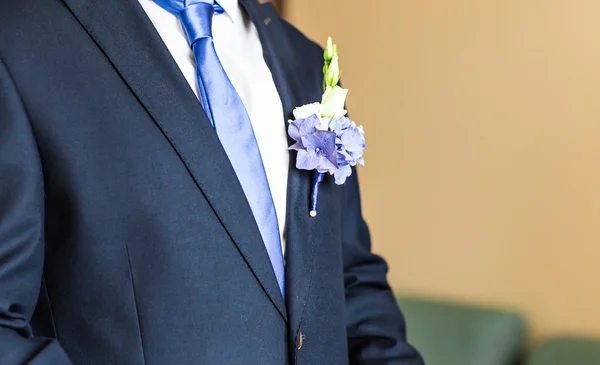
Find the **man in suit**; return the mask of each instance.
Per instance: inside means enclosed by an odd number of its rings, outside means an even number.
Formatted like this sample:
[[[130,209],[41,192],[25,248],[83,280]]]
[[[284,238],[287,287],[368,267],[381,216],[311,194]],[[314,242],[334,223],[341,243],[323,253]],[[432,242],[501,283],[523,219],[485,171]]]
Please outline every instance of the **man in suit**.
[[[369,232],[362,218],[356,173],[339,187],[328,176],[321,185],[318,217],[308,216],[312,172],[295,169],[295,153],[289,153],[286,124],[294,107],[320,100],[322,80],[322,50],[279,17],[272,6],[252,0],[101,0],[0,0],[0,364],[179,364],[403,364],[423,364],[419,354],[406,342],[404,321],[386,280],[387,263],[370,252]]]

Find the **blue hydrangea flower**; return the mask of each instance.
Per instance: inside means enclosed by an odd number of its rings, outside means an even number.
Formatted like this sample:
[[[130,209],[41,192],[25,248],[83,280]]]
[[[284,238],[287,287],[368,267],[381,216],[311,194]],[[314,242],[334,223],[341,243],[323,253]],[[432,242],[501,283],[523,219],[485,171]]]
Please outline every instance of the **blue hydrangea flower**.
[[[316,170],[320,173],[332,173],[338,168],[337,159],[336,133],[329,131],[317,129],[321,122],[320,118],[315,114],[308,117],[295,120],[290,123],[288,129],[288,133],[295,142],[289,149],[298,151],[296,166],[298,169],[311,170]]]
[[[363,152],[366,147],[366,143],[362,126],[358,126],[347,117],[343,117],[330,122],[330,128],[336,135],[337,162],[338,168],[334,171],[335,182],[339,185],[343,184],[352,173],[352,167],[358,164],[364,165]]]

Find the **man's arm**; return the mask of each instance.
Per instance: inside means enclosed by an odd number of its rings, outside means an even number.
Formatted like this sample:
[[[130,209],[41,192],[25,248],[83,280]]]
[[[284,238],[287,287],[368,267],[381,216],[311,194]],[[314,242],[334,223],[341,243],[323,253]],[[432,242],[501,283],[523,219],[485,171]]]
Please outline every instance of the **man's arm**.
[[[15,86],[4,64],[0,61],[0,364],[5,365],[35,364],[44,365],[71,364],[67,356],[55,340],[33,337],[30,321],[34,311],[40,288],[43,271],[44,253],[44,193],[42,169],[34,137],[25,111]]]
[[[343,246],[344,274],[346,297],[347,327],[350,365],[422,365],[423,361],[418,352],[407,343],[405,323],[386,278],[388,268],[386,262],[380,257],[371,253],[371,247],[369,230],[362,216],[359,190],[356,170],[344,185],[344,229]]]

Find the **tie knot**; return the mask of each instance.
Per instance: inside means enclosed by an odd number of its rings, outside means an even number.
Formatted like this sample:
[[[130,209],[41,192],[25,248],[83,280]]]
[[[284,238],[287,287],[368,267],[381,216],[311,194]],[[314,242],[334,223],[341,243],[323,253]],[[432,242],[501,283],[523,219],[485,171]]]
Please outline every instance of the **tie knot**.
[[[190,45],[192,45],[198,40],[202,38],[212,38],[212,19],[215,11],[213,5],[214,4],[203,2],[194,2],[184,7],[179,14],[179,17],[183,27],[187,35]]]
[[[212,37],[212,18],[214,13],[220,14],[225,11],[215,0],[154,0],[155,3],[173,14],[179,17],[191,45],[200,38]]]

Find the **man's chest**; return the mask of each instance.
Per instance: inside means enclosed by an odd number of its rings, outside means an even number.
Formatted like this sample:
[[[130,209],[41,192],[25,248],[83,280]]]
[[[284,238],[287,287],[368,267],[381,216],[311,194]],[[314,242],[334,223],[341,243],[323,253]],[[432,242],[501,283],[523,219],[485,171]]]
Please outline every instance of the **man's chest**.
[[[285,239],[284,235],[289,157],[286,128],[282,104],[270,71],[264,59],[262,46],[256,28],[236,1],[221,1],[226,13],[214,15],[212,21],[213,40],[220,61],[241,99],[249,116],[260,151],[262,160],[277,213],[282,243]],[[177,17],[163,9],[151,0],[139,0],[142,6],[196,97],[199,98],[196,61],[185,33]]]

